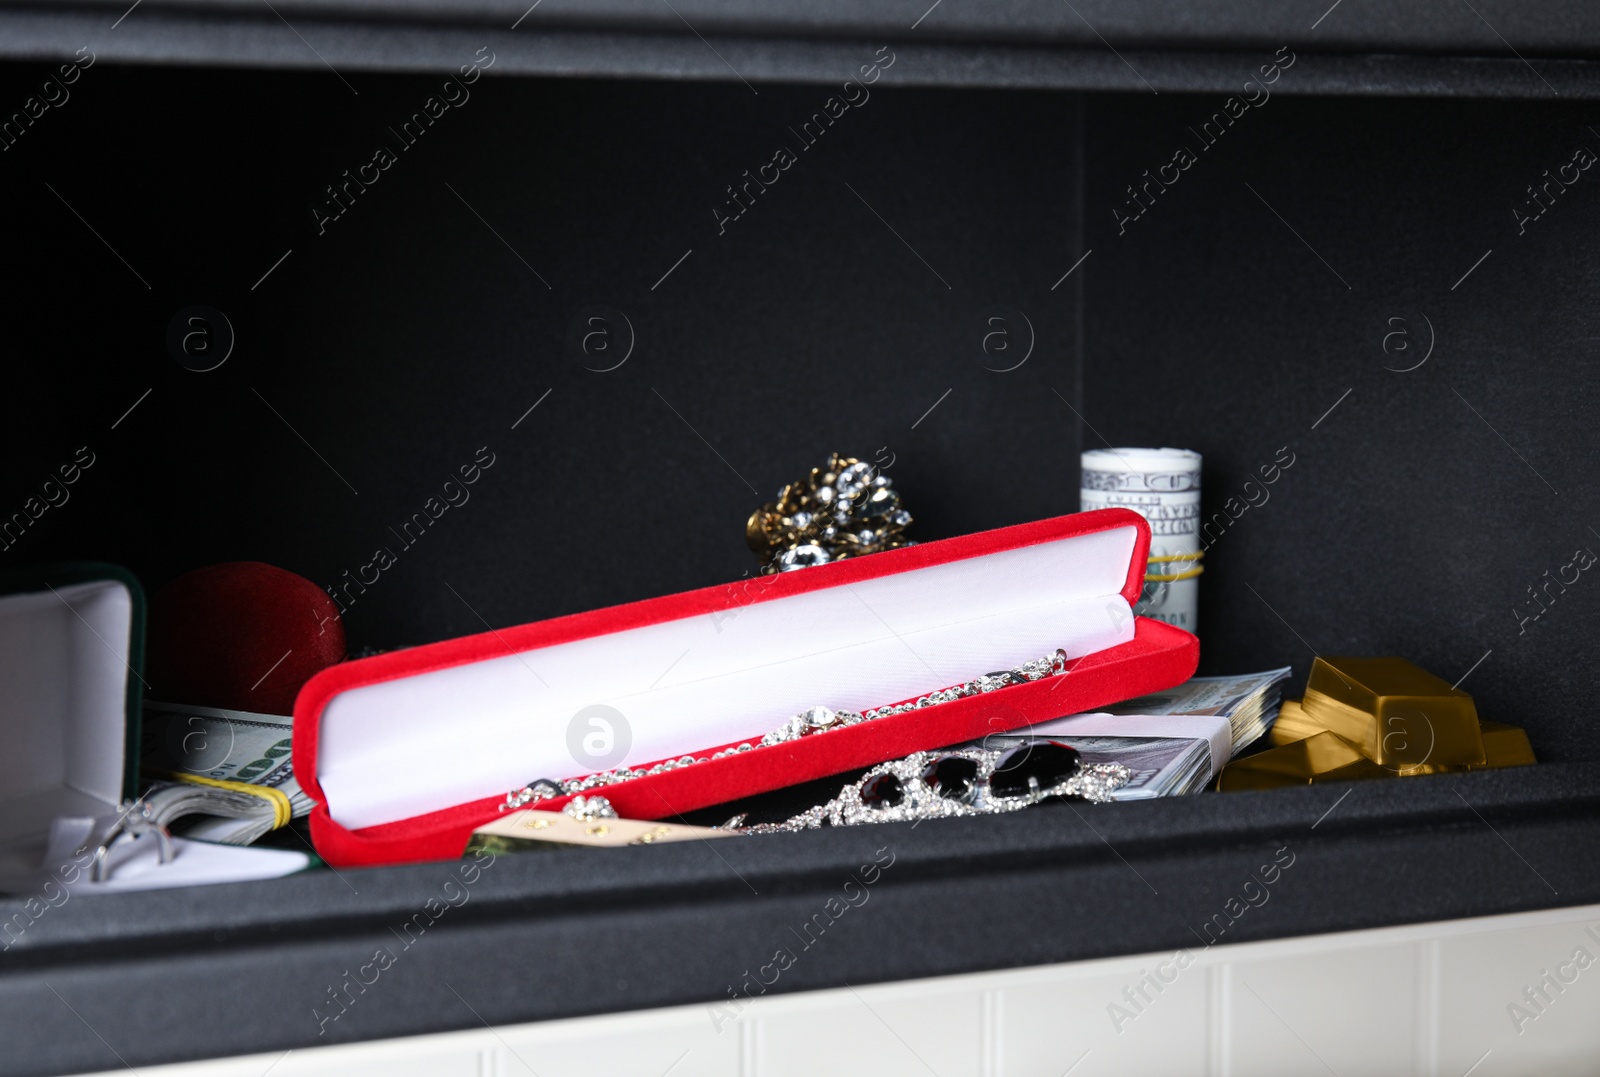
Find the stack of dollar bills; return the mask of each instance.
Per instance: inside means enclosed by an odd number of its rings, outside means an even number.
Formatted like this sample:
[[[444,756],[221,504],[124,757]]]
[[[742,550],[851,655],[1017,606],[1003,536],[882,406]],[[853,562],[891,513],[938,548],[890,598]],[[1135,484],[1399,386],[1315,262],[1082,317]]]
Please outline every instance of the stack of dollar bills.
[[[1106,707],[1104,712],[1122,715],[1216,715],[1229,719],[1233,755],[1266,734],[1275,720],[1281,705],[1281,685],[1290,677],[1291,667],[1284,667],[1264,672],[1229,676],[1196,677],[1174,688]]]
[[[142,759],[145,776],[152,781],[143,798],[163,825],[185,820],[179,829],[186,838],[233,845],[249,845],[270,831],[309,811],[313,803],[296,782],[291,761],[291,717],[147,701],[144,705]]]
[[[1099,712],[1058,719],[983,741],[987,747],[1038,735],[1063,738],[1081,753],[1084,763],[1120,762],[1133,771],[1129,783],[1112,794],[1114,800],[1138,800],[1204,791],[1236,752],[1264,735],[1275,720],[1281,705],[1281,684],[1290,676],[1289,667],[1264,672],[1234,676],[1195,678],[1175,688],[1112,705]]]
[[[1032,737],[1044,736],[1065,741],[1080,753],[1084,764],[1119,763],[1130,768],[1130,781],[1110,794],[1114,800],[1138,800],[1200,792],[1206,788],[1232,756],[1228,719],[1215,715],[1115,715],[1099,712],[1048,721],[1025,729],[988,737],[983,742],[986,747],[1001,747],[1008,743],[1022,743]]]

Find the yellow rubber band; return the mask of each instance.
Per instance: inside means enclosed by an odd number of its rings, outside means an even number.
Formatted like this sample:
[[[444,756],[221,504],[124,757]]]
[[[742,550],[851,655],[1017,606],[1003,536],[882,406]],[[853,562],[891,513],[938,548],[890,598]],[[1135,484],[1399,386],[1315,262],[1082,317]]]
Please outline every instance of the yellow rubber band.
[[[1203,573],[1204,567],[1195,563],[1204,558],[1204,551],[1197,551],[1192,553],[1152,556],[1147,559],[1150,564],[1170,564],[1184,562],[1194,566],[1174,573],[1147,573],[1144,577],[1145,582],[1172,582],[1194,578]]]
[[[1146,582],[1173,582],[1193,578],[1203,574],[1204,566],[1198,566],[1180,573],[1162,574],[1146,574],[1144,578]]]
[[[274,807],[274,820],[272,829],[278,829],[289,823],[292,818],[292,807],[286,794],[275,788],[242,782],[222,780],[181,772],[153,771],[154,775],[171,780],[220,788],[255,796],[268,800]]]

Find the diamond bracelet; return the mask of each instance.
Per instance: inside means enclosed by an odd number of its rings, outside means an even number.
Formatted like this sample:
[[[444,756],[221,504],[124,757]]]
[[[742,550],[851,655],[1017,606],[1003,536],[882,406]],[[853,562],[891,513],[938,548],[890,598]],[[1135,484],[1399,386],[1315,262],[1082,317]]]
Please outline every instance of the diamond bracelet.
[[[835,711],[823,706],[814,706],[792,717],[756,742],[744,742],[704,757],[686,756],[657,763],[647,768],[620,767],[568,780],[539,779],[507,794],[500,811],[519,809],[532,802],[573,794],[657,774],[767,746],[779,744],[881,718],[895,715],[1066,673],[1068,658],[1064,650],[1058,649],[1051,654],[1024,662],[1012,669],[986,674],[960,684],[946,687],[908,701],[862,711]]]

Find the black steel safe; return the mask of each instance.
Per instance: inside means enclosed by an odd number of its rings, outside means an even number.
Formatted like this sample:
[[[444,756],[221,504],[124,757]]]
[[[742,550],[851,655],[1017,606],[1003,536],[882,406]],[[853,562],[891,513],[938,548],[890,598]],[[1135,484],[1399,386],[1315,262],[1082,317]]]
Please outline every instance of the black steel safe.
[[[125,564],[151,587],[208,561],[262,559],[332,586],[481,445],[500,461],[463,506],[345,611],[352,648],[389,649],[739,578],[755,568],[741,531],[750,509],[833,451],[886,457],[926,539],[1075,511],[1080,450],[1111,444],[1172,444],[1202,451],[1208,515],[1268,460],[1293,458],[1269,494],[1219,531],[1200,584],[1203,674],[1293,665],[1298,688],[1315,653],[1402,654],[1472,692],[1484,716],[1525,726],[1541,761],[1536,768],[1118,805],[1095,811],[1092,831],[1072,811],[563,857],[507,859],[414,960],[414,974],[323,1034],[308,1015],[329,981],[438,888],[439,865],[304,874],[275,882],[86,899],[56,912],[0,957],[8,1072],[61,1073],[118,1065],[44,986],[68,993],[130,1066],[473,1026],[438,974],[466,980],[493,1024],[715,1000],[779,925],[889,841],[899,857],[874,913],[782,982],[799,990],[1172,948],[1257,858],[1292,840],[1301,883],[1237,929],[1241,941],[1600,901],[1600,752],[1590,731],[1600,583],[1551,584],[1551,572],[1600,541],[1595,416],[1600,273],[1600,11],[1585,5],[1020,0],[1002,5],[638,0],[437,2],[86,2],[0,5],[0,146],[5,215],[7,401],[0,510],[7,513],[82,445],[98,459],[66,503],[4,541],[10,565],[83,557]],[[182,362],[168,338],[176,314],[197,304],[229,349],[220,366]],[[201,1040],[185,1009],[232,1014]]]

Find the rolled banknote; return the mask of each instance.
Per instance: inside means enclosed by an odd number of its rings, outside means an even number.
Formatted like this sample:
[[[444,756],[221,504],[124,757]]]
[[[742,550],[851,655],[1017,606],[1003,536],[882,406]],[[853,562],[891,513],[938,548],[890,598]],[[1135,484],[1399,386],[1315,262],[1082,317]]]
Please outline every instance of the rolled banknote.
[[[186,821],[185,836],[225,844],[248,845],[269,831],[308,813],[314,802],[300,789],[292,767],[292,717],[146,701],[143,710],[143,770],[156,784],[144,797],[163,824],[191,815],[214,816],[212,820]]]
[[[1192,631],[1196,631],[1198,577],[1202,571],[1199,528],[1200,512],[1201,454],[1190,450],[1167,448],[1112,448],[1083,451],[1080,502],[1081,511],[1120,506],[1139,512],[1151,523],[1152,543],[1143,592],[1134,612]]]

